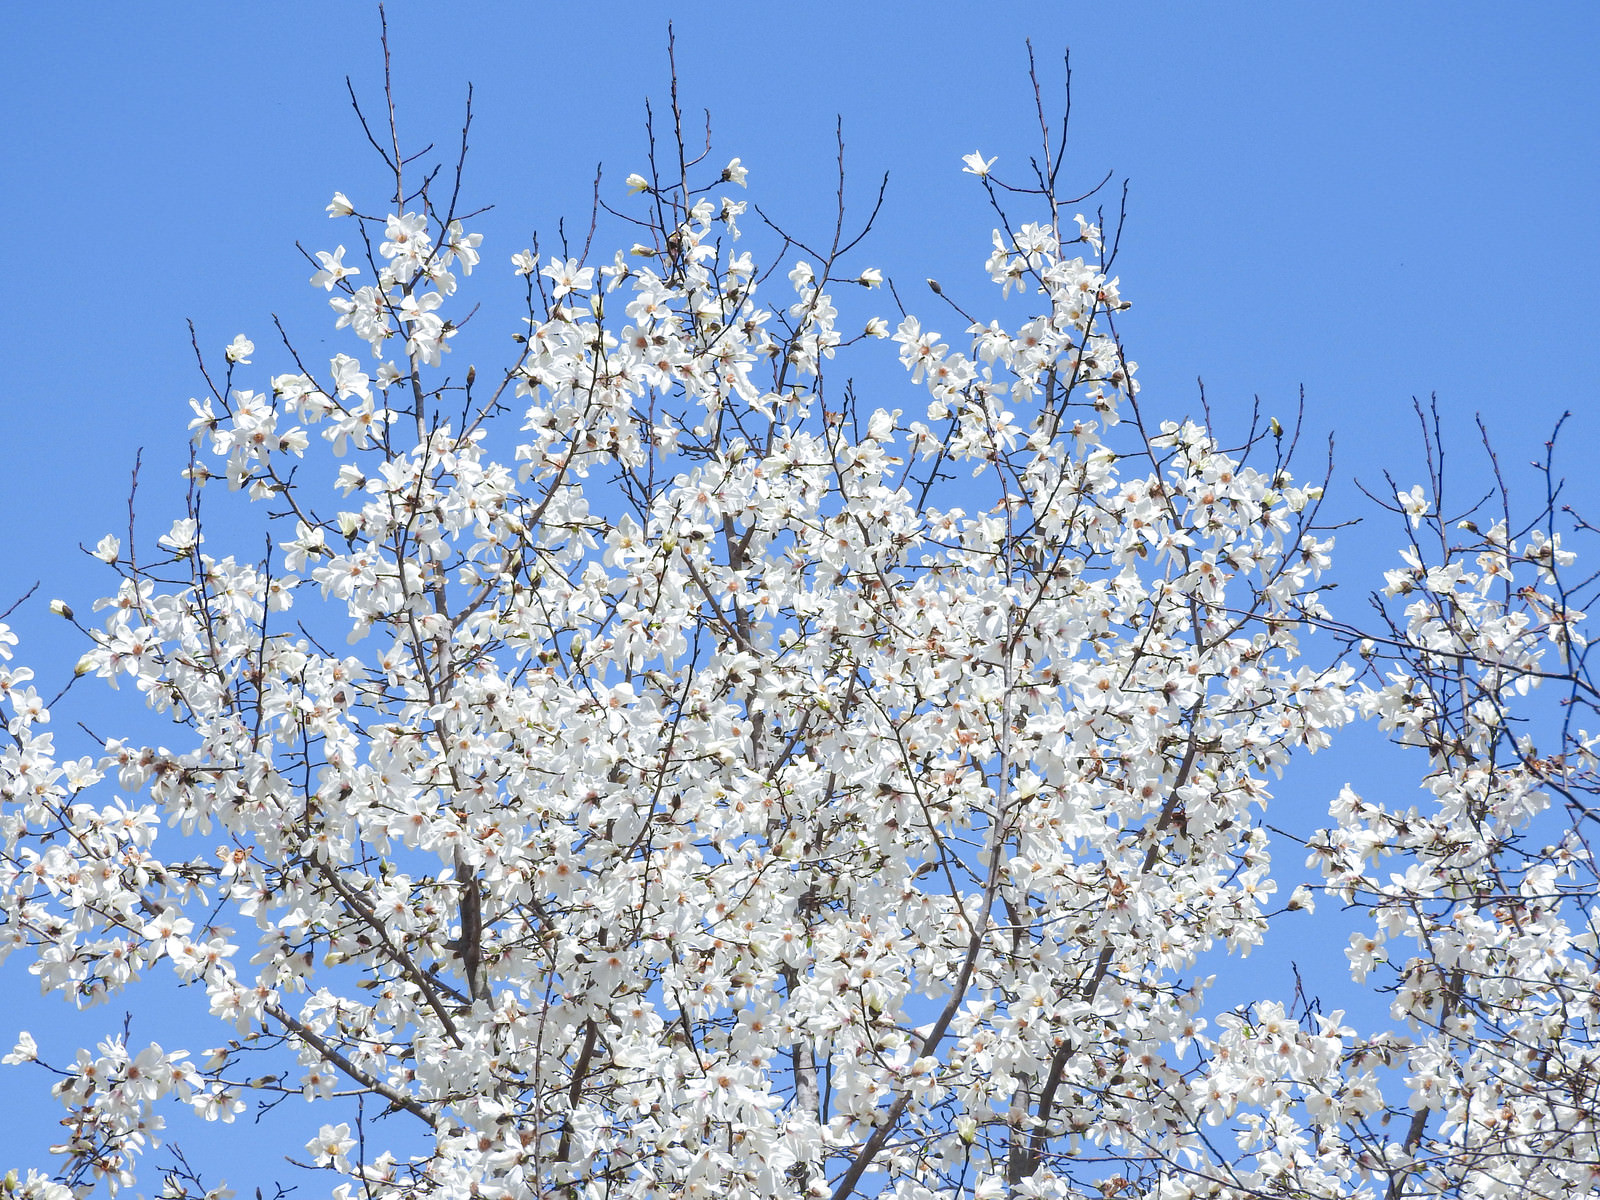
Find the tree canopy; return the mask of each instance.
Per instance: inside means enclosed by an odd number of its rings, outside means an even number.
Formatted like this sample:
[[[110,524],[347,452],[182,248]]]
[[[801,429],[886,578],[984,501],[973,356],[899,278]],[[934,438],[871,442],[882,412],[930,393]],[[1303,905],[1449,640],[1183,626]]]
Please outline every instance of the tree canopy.
[[[1145,403],[1121,336],[1115,192],[1070,185],[1063,127],[1040,101],[1041,149],[1020,170],[975,151],[963,167],[996,212],[987,297],[899,287],[865,263],[872,220],[840,200],[822,233],[777,228],[749,199],[761,183],[684,121],[675,97],[638,171],[598,195],[586,237],[512,255],[525,306],[511,315],[474,308],[485,263],[459,167],[406,157],[392,99],[366,130],[393,177],[391,195],[334,195],[310,284],[326,292],[345,348],[326,361],[242,335],[202,362],[186,514],[155,538],[109,535],[93,550],[115,576],[76,666],[162,717],[74,752],[1,625],[0,955],[87,1010],[101,1011],[137,978],[169,976],[203,1040],[168,1048],[119,1031],[48,1069],[67,1118],[56,1171],[19,1170],[7,1192],[50,1200],[162,1176],[170,1197],[222,1187],[156,1147],[168,1112],[225,1122],[302,1095],[322,1116],[287,1156],[345,1197],[905,1197],[1590,1196],[1597,1173],[1595,866],[1583,835],[1596,779],[1582,615],[1593,580],[1576,562],[1557,489],[1451,508],[1437,458],[1423,483],[1378,497],[1406,535],[1366,614],[1336,610],[1320,588],[1336,550],[1321,464],[1275,419],[1227,433]],[[1365,720],[1407,752],[1392,794],[1279,799],[1273,786],[1293,756],[1323,749]],[[1305,990],[1219,1005],[1216,972],[1334,910],[1346,935]],[[468,322],[497,321],[515,338],[504,364],[459,363],[451,347]],[[892,387],[858,374],[885,357],[908,377]],[[42,1058],[26,1035],[7,1062]]]

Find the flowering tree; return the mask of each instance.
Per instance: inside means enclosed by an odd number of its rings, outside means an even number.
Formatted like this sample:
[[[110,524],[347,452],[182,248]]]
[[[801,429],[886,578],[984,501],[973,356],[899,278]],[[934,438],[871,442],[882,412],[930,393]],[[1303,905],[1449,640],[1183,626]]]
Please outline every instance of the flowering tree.
[[[315,276],[357,352],[259,377],[242,336],[194,409],[189,511],[150,547],[108,536],[94,551],[120,578],[79,666],[171,719],[170,745],[113,737],[80,758],[59,754],[26,667],[0,672],[9,739],[0,768],[0,952],[88,1010],[142,977],[170,971],[206,1040],[178,1050],[115,1035],[48,1069],[67,1118],[57,1173],[14,1173],[5,1190],[43,1200],[126,1186],[172,1110],[218,1121],[301,1094],[320,1112],[289,1158],[334,1175],[338,1196],[1053,1196],[1591,1195],[1599,1173],[1593,860],[1580,836],[1595,778],[1580,614],[1551,499],[1538,526],[1442,512],[1442,472],[1394,499],[1412,534],[1366,634],[1332,615],[1316,591],[1334,548],[1276,422],[1227,447],[1206,427],[1150,412],[1115,329],[1124,302],[1100,228],[1058,197],[1059,139],[1048,134],[1027,186],[1002,184],[981,154],[966,161],[1000,216],[987,264],[1006,320],[971,319],[935,284],[932,311],[842,326],[836,294],[879,284],[844,217],[815,245],[750,220],[744,167],[696,152],[675,131],[618,201],[633,249],[512,255],[528,304],[508,367],[460,370],[449,357],[482,247],[452,189],[413,177],[392,135],[393,204],[334,196],[344,244],[317,254]],[[1338,797],[1302,829],[1272,806],[1269,779],[1361,715],[1410,748],[1423,789]],[[1218,1010],[1209,966],[1323,919],[1343,902],[1349,966],[1318,982],[1335,1011],[1301,993]],[[913,384],[891,408],[840,382],[841,359],[896,351]],[[242,492],[269,512],[269,552],[228,551],[225,492]],[[181,1154],[165,1171],[168,1196],[205,1190]],[[26,1035],[7,1062],[42,1057]]]

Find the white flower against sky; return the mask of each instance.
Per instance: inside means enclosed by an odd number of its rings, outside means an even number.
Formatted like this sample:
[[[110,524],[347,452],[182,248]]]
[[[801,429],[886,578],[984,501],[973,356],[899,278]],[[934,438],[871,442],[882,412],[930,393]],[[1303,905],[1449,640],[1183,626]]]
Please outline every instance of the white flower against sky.
[[[316,251],[316,257],[321,267],[310,279],[311,286],[319,286],[330,291],[345,279],[360,274],[359,268],[346,266],[342,261],[345,250],[345,246],[339,245],[334,252]]]
[[[997,158],[984,159],[980,152],[974,152],[963,157],[964,166],[963,171],[982,177],[986,177]]]

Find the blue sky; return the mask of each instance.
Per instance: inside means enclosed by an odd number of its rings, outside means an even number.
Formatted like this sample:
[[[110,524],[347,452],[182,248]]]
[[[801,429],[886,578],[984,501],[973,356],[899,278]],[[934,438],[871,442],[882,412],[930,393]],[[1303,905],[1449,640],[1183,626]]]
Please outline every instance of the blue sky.
[[[1109,170],[1130,187],[1119,275],[1133,309],[1121,326],[1157,414],[1193,414],[1199,377],[1225,425],[1261,396],[1265,410],[1288,416],[1303,384],[1311,430],[1338,433],[1335,512],[1362,511],[1351,479],[1420,478],[1411,397],[1436,393],[1463,460],[1474,451],[1473,414],[1482,412],[1508,463],[1527,461],[1568,408],[1567,463],[1579,497],[1598,491],[1586,468],[1597,434],[1600,153],[1600,8],[1590,4],[867,4],[745,5],[478,3],[453,8],[394,0],[388,7],[402,125],[414,143],[455,140],[467,81],[477,88],[467,198],[498,207],[479,222],[490,270],[562,217],[586,219],[595,164],[603,161],[612,195],[643,162],[643,97],[665,102],[665,20],[674,19],[685,106],[712,111],[718,156],[742,156],[761,206],[797,227],[830,215],[835,117],[842,117],[851,179],[862,195],[888,170],[886,210],[860,264],[882,266],[924,310],[926,275],[982,304],[991,217],[960,156],[980,148],[1004,178],[1035,146],[1023,40],[1031,37],[1049,86],[1069,45],[1074,69],[1071,177],[1087,186]],[[382,181],[350,110],[343,77],[374,103],[381,83],[375,3],[9,5],[0,10],[8,66],[0,83],[0,213],[22,240],[3,301],[6,350],[0,372],[0,609],[40,579],[41,591],[12,618],[49,693],[80,650],[44,604],[57,595],[82,608],[109,583],[75,547],[125,526],[129,470],[142,447],[141,518],[152,532],[179,511],[189,397],[200,393],[185,320],[213,356],[239,331],[267,346],[276,312],[313,355],[343,349],[294,243],[329,249],[339,236],[322,211],[334,189],[380,196]],[[53,1138],[56,1113],[28,1103],[0,1136],[0,1166]],[[0,972],[0,997],[35,1013],[27,978]],[[1388,541],[1353,534],[1346,542],[1367,554]],[[17,1026],[0,1000],[0,1041]]]

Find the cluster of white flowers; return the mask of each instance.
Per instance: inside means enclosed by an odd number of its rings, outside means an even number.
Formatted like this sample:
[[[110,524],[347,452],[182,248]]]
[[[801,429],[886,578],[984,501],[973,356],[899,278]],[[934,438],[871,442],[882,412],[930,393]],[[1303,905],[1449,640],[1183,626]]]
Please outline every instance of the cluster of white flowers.
[[[1497,525],[1475,553],[1428,565],[1415,548],[1387,584],[1405,602],[1372,687],[1348,664],[1308,666],[1300,640],[1330,616],[1316,590],[1333,545],[1314,522],[1321,491],[1188,421],[1149,421],[1110,318],[1125,306],[1087,221],[1070,240],[1047,223],[996,232],[989,275],[1032,312],[946,338],[907,314],[891,336],[922,400],[841,406],[821,381],[845,343],[830,285],[882,279],[836,262],[761,263],[733,246],[744,204],[689,195],[631,176],[668,217],[650,240],[597,265],[521,252],[512,265],[544,303],[487,401],[463,403],[432,374],[454,333],[455,273],[477,265],[480,236],[432,210],[366,218],[340,193],[328,211],[382,230],[366,287],[337,247],[311,279],[377,359],[400,333],[404,350],[369,373],[351,356],[195,402],[196,484],[216,478],[283,513],[268,561],[216,556],[197,512],[174,523],[151,561],[109,537],[95,552],[123,576],[78,670],[132,685],[177,727],[177,749],[114,739],[86,758],[60,760],[27,668],[0,670],[9,745],[0,759],[0,957],[17,950],[43,984],[91,1006],[159,968],[190,984],[225,1045],[202,1058],[109,1040],[58,1067],[71,1192],[127,1186],[168,1096],[217,1121],[289,1092],[329,1106],[361,1093],[414,1129],[381,1154],[387,1124],[321,1123],[305,1152],[349,1197],[845,1197],[870,1185],[907,1200],[938,1196],[1586,1195],[1595,1185],[1596,994],[1587,851],[1574,835],[1538,852],[1519,841],[1555,787],[1591,771],[1586,735],[1540,759],[1512,715],[1554,651],[1558,676],[1584,644],[1558,574],[1572,559],[1553,536],[1519,546]],[[1351,977],[1388,980],[1397,1029],[1364,1034],[1344,1012],[1293,1011],[1275,997],[1209,1018],[1203,955],[1257,946],[1324,889],[1372,916],[1350,943]],[[1267,779],[1361,714],[1425,753],[1429,807],[1340,796],[1309,848],[1321,880],[1277,902]],[[315,432],[339,460],[331,513],[310,483]],[[246,1070],[280,1043],[294,1048],[299,1075]],[[492,411],[514,396],[523,416],[508,454]],[[71,1193],[36,1172],[12,1190],[45,1200]],[[785,267],[793,299],[769,308],[760,290]],[[1413,523],[1432,508],[1420,490],[1398,498]],[[255,348],[241,334],[226,357],[244,368]],[[718,182],[746,185],[736,158]]]

